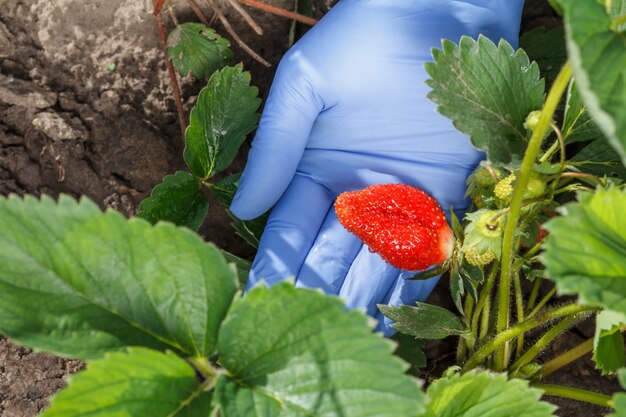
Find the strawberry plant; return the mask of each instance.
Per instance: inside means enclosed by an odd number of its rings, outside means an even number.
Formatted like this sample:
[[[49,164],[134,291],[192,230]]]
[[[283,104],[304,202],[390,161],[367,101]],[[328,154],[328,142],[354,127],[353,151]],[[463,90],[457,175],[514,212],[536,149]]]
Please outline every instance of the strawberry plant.
[[[626,199],[623,181],[626,177],[626,4],[621,0],[554,0],[565,19],[565,31],[531,31],[517,51],[504,41],[496,45],[484,37],[443,43],[428,66],[432,101],[488,157],[468,180],[468,195],[474,206],[459,220],[450,209],[449,224],[435,199],[407,185],[383,185],[339,196],[335,207],[342,223],[391,263],[409,270],[427,269],[411,279],[422,279],[448,271],[451,293],[457,312],[421,302],[413,306],[380,306],[380,311],[393,320],[403,342],[396,355],[423,367],[422,341],[458,337],[457,364],[423,388],[423,381],[406,374],[407,364],[393,354],[394,343],[371,331],[372,323],[361,311],[346,311],[340,299],[284,283],[269,288],[257,287],[241,297],[249,263],[201,240],[196,233],[207,213],[206,189],[227,205],[237,189],[238,175],[213,180],[230,165],[246,135],[255,129],[260,101],[243,66],[226,67],[231,57],[227,43],[206,26],[183,24],[170,35],[170,57],[179,71],[209,78],[192,111],[185,135],[185,160],[190,170],[167,176],[143,203],[138,216],[129,220],[113,210],[103,212],[88,199],[0,197],[0,332],[20,344],[62,356],[88,360],[87,369],[73,377],[66,388],[54,397],[42,416],[418,416],[552,416],[556,408],[540,397],[550,395],[612,407],[615,417],[626,414],[626,393],[607,394],[544,383],[543,378],[590,352],[601,373],[616,374],[626,386],[626,361],[622,332],[626,327]],[[544,361],[541,355],[564,331],[595,315],[596,335],[581,345]],[[264,218],[248,222],[234,220],[236,230],[254,245],[263,227]],[[553,302],[557,293],[578,295],[576,302]],[[540,295],[548,280],[555,287]],[[557,46],[564,35],[568,51]]]

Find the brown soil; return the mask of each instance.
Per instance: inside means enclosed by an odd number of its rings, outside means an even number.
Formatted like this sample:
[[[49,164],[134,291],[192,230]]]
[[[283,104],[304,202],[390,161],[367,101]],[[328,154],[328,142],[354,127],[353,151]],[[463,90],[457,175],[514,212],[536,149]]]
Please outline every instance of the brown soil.
[[[157,31],[148,0],[56,0],[0,0],[0,193],[88,196],[103,207],[112,207],[128,215],[135,215],[139,203],[164,176],[184,167],[177,116]],[[65,377],[83,368],[82,362],[65,360],[17,346],[0,337],[0,417],[31,417],[45,407],[50,396],[65,385]],[[276,65],[288,46],[289,21],[254,11],[250,12],[266,32],[262,38],[255,34],[230,10],[227,15],[245,42],[274,65],[267,69],[233,45],[236,56],[252,74],[253,81],[265,98]],[[219,203],[211,199],[209,215],[200,233],[220,247],[249,258],[254,253],[230,230],[228,217]],[[614,380],[600,378],[589,359],[574,365],[552,378],[550,382],[594,388],[609,394],[617,389]],[[525,27],[554,26],[558,21],[543,0],[527,0]],[[593,416],[606,414],[602,408],[555,400],[561,408],[560,416]],[[189,110],[202,83],[184,77],[182,84],[185,110]],[[556,354],[591,335],[592,330],[569,332],[553,349]],[[450,356],[450,343],[429,345],[428,357],[432,360]],[[179,21],[197,21],[183,1],[175,1]],[[316,0],[319,16],[331,6],[333,0]],[[247,152],[243,152],[228,173],[241,170]],[[441,288],[432,296],[444,303],[448,299],[445,288]],[[272,4],[291,8],[291,0],[267,0]],[[215,24],[219,33],[226,33],[220,25]]]

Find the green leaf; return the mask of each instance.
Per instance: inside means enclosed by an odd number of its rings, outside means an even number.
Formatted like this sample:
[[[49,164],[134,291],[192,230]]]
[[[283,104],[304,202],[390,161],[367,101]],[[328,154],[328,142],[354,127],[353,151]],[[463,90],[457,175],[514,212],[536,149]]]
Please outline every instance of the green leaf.
[[[460,313],[464,315],[463,303],[462,305],[463,296],[465,293],[464,282],[459,270],[459,265],[455,262],[452,266],[450,270],[450,292],[455,305]]]
[[[611,6],[609,10],[609,14],[614,20],[621,16],[626,15],[626,1],[622,0],[611,0]],[[617,29],[618,31],[622,31],[626,30],[626,24],[621,24]]]
[[[197,231],[205,219],[208,209],[208,200],[201,185],[190,173],[180,171],[172,175],[166,176],[161,184],[157,185],[152,191],[151,196],[141,202],[138,216],[145,219],[154,224],[161,220],[168,221],[180,226],[184,226]]]
[[[626,162],[626,34],[611,30],[612,19],[607,13],[604,6],[593,0],[561,0],[565,15],[565,21],[568,49],[579,91],[590,113],[598,126],[621,157],[622,161]]]
[[[258,248],[260,240],[266,225],[270,212],[268,212],[252,220],[240,220],[229,212],[229,214],[234,221],[230,224],[235,230],[238,235],[254,248]],[[239,186],[239,181],[241,174],[239,173],[224,178],[210,185],[210,187],[216,199],[227,207],[229,207]]]
[[[467,330],[457,315],[444,308],[424,303],[418,302],[416,307],[406,305],[398,306],[394,306],[378,305],[378,309],[387,317],[395,321],[392,327],[402,333],[426,340],[441,339],[451,336],[464,334]]]
[[[242,299],[235,300],[221,330],[218,348],[221,354],[220,362],[228,371],[228,375],[221,378],[214,395],[223,415],[231,417],[284,416],[342,416],[347,417],[372,416],[418,416],[424,412],[424,395],[420,390],[418,381],[404,375],[406,365],[392,355],[393,345],[378,334],[374,334],[366,324],[368,320],[364,313],[354,310],[346,311],[344,305],[338,298],[325,296],[321,292],[294,288],[290,283],[281,283],[270,288],[256,287]]]
[[[198,97],[197,103],[191,111],[190,122],[185,134],[185,142],[184,159],[194,175],[203,181],[228,167],[233,160],[246,135],[254,130],[259,117],[256,112],[260,104],[257,88],[250,86],[250,76],[249,72],[244,72],[241,64],[234,67],[227,67],[211,76],[206,87],[202,89]]]
[[[245,288],[247,282],[251,267],[251,262],[241,258],[228,252],[222,250],[222,254],[228,263],[234,264],[236,269],[240,288]]]
[[[559,15],[563,15],[563,10],[559,3],[559,0],[548,0],[548,2],[552,7]]]
[[[548,276],[553,280],[561,293],[578,294],[581,303],[599,305],[617,312],[626,313],[626,215],[626,191],[598,189],[594,194],[582,193],[578,195],[579,202],[561,207],[560,212],[563,216],[552,219],[544,226],[550,233],[545,242],[545,250],[541,258],[547,269]]]
[[[562,131],[567,144],[584,141],[589,141],[604,138],[604,136],[597,126],[590,117],[584,104],[575,83],[572,80],[568,89],[566,106]]]
[[[424,345],[424,341],[401,333],[395,333],[390,339],[398,344],[395,353],[395,355],[399,357],[411,365],[410,372],[413,375],[419,375],[421,369],[426,367],[427,363],[427,359],[423,349]]]
[[[158,417],[209,416],[212,411],[211,396],[197,381],[194,369],[183,360],[171,352],[163,353],[143,348],[130,348],[126,354],[121,352],[108,354],[102,359],[89,363],[87,369],[71,377],[69,385],[53,397],[50,407],[42,413],[40,417],[80,417],[143,416]]]
[[[167,39],[167,53],[177,71],[184,77],[191,71],[196,78],[201,79],[207,78],[216,71],[224,67],[233,59],[233,52],[228,48],[230,45],[228,41],[221,37],[212,29],[200,23],[184,23],[177,26],[169,35]]]
[[[582,173],[587,173],[601,177],[605,176],[612,177],[622,178],[626,179],[626,169],[622,163],[619,155],[603,136],[593,141],[585,147],[570,160],[575,163],[577,167]]]
[[[449,41],[443,41],[443,50],[433,50],[434,63],[427,63],[425,67],[431,78],[427,83],[433,90],[428,97],[438,105],[438,111],[453,121],[455,127],[461,131],[470,135],[473,145],[487,152],[489,160],[493,162],[507,164],[516,158],[521,159],[526,148],[528,133],[523,125],[529,112],[543,108],[545,88],[544,81],[540,79],[539,68],[536,63],[530,63],[527,55],[521,50],[516,51],[504,40],[497,46],[482,35],[477,42],[468,37],[462,37],[459,47]]]
[[[520,47],[528,54],[530,61],[536,61],[540,69],[541,76],[551,81],[555,79],[568,57],[565,42],[565,36],[564,29],[560,27],[548,30],[541,27],[531,30],[520,37]]]
[[[242,173],[237,173],[221,179],[213,183],[209,184],[210,189],[217,200],[226,207],[230,206],[239,186],[239,181]]]
[[[427,392],[430,401],[425,417],[508,417],[512,416],[521,417],[536,417],[553,416],[557,406],[540,400],[542,394],[541,390],[529,387],[527,381],[518,379],[507,380],[506,374],[495,374],[487,372],[472,371],[462,375],[456,374],[447,379],[439,379],[429,386]]]
[[[626,365],[626,358],[624,350],[624,339],[620,329],[626,322],[626,314],[606,310],[599,313],[596,318],[596,330],[594,340],[594,348],[593,359],[596,364],[596,368],[602,371],[603,374],[613,374]]]
[[[185,355],[209,356],[214,352],[219,327],[238,288],[234,268],[228,265],[217,248],[204,242],[193,232],[164,222],[152,227],[146,220],[136,218],[129,220],[113,210],[102,213],[96,205],[85,198],[79,202],[62,195],[57,203],[48,197],[37,200],[31,197],[21,198],[12,196],[0,199],[0,319],[0,332],[26,346],[62,355],[83,358],[98,358],[108,351],[121,349],[127,346],[142,346],[160,350],[170,349]]]
[[[626,417],[626,393],[618,393],[613,396],[612,405],[616,411],[606,416],[609,417]],[[621,369],[618,375],[619,381],[622,388],[626,389],[626,369]]]
[[[262,235],[269,217],[269,212],[261,216],[251,220],[241,220],[230,214],[234,221],[230,224],[239,236],[245,240],[248,244],[255,248],[258,248],[260,241]]]

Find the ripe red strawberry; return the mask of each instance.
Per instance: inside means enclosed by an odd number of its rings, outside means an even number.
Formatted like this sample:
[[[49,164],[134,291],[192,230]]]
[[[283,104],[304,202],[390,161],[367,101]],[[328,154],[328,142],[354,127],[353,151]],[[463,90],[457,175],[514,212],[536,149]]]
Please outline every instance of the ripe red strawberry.
[[[336,200],[335,209],[338,217],[343,226],[358,237],[374,252],[378,253],[390,264],[403,270],[418,271],[444,262],[451,256],[454,246],[454,238],[452,230],[446,221],[445,215],[437,201],[422,190],[403,184],[384,184],[371,186],[359,191],[342,193]]]

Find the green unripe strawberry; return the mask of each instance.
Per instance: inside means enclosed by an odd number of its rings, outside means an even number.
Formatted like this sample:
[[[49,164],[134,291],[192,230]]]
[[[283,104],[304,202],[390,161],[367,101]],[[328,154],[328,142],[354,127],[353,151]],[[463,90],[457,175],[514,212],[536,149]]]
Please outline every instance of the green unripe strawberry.
[[[524,196],[525,199],[530,199],[537,198],[541,196],[545,193],[546,189],[546,182],[542,175],[532,171]]]
[[[489,188],[495,185],[495,179],[487,168],[481,164],[474,172],[472,175],[472,178],[476,186],[482,188]]]

